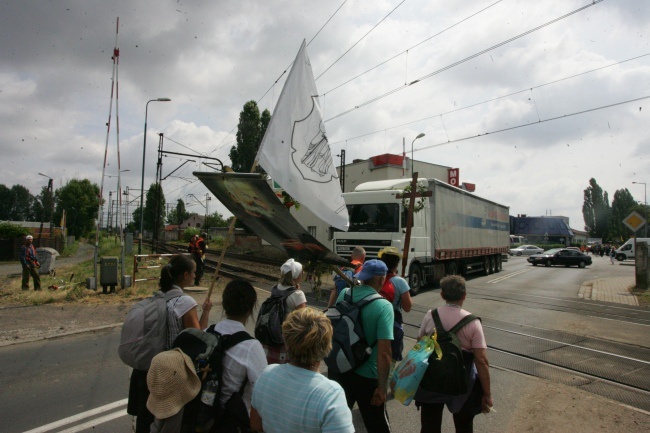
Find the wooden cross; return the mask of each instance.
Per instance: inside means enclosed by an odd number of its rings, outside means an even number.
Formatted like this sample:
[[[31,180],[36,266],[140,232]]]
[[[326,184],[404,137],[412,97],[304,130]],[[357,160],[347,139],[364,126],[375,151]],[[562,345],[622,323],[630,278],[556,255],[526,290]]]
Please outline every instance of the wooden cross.
[[[431,197],[432,195],[432,191],[427,191],[423,193],[419,193],[417,190],[417,184],[418,174],[416,171],[413,175],[411,183],[411,189],[409,193],[401,194],[397,194],[395,198],[408,198],[409,200],[407,224],[404,242],[402,265],[402,273],[401,271],[402,278],[406,278],[405,273],[406,265],[408,261],[408,255],[410,246],[411,230],[413,223],[413,217],[415,201],[416,198]]]

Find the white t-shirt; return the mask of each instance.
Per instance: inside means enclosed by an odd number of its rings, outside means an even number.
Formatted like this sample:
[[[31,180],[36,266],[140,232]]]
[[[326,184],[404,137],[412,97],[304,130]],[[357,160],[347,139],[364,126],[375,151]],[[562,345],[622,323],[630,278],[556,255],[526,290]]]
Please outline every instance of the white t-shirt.
[[[252,391],[255,383],[266,367],[267,363],[266,356],[259,340],[251,339],[242,342],[227,350],[223,362],[224,368],[223,379],[223,386],[220,401],[223,406],[231,395],[239,390],[245,378],[248,377],[248,382],[244,390],[243,399],[250,413]],[[225,319],[215,325],[215,330],[223,335],[230,335],[240,331],[247,331],[241,322]]]
[[[171,348],[174,340],[184,328],[182,317],[193,308],[197,308],[197,303],[190,295],[183,294],[178,297],[172,299],[167,302],[168,318],[168,328],[167,349]],[[177,286],[173,286],[169,293],[175,290],[183,293],[181,288]]]
[[[306,302],[306,298],[304,292],[297,288],[293,293],[286,298],[286,305],[289,311],[288,310],[286,314],[296,309],[296,307]],[[284,291],[290,288],[294,288],[291,286],[285,286],[281,284],[277,284],[277,290]]]

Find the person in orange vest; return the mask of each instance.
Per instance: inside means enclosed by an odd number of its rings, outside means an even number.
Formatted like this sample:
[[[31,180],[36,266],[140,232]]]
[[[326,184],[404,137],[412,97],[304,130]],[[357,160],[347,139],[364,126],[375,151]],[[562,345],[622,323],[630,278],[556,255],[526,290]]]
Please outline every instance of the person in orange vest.
[[[198,286],[203,275],[204,271],[204,261],[205,251],[207,248],[204,238],[200,237],[197,235],[193,235],[190,241],[188,248],[188,252],[190,252],[194,261],[196,264],[195,278],[194,282],[194,286]],[[203,235],[206,236],[205,232]]]
[[[41,290],[40,277],[37,269],[41,267],[33,244],[33,236],[29,235],[25,239],[25,244],[21,247],[20,261],[23,269],[22,276],[22,290],[29,290],[29,277],[31,276],[34,282],[34,290]]]

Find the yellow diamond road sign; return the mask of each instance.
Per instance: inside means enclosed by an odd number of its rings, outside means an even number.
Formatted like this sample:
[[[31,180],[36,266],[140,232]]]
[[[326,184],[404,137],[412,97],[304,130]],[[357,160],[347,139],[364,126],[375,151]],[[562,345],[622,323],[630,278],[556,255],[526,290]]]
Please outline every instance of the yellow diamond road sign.
[[[646,221],[641,215],[634,211],[633,211],[622,221],[625,225],[635,232],[644,225]]]

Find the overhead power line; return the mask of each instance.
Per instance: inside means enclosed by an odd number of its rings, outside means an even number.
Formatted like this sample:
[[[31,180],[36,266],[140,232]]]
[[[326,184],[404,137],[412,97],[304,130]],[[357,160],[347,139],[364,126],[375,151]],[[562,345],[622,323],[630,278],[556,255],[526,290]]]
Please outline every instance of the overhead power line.
[[[397,58],[413,49],[438,36],[457,26],[483,12],[501,2],[503,0],[499,0],[494,3],[474,13],[431,36],[423,40],[401,52],[387,59],[367,70],[346,81],[323,93],[324,96],[364,75],[385,64]]]
[[[422,147],[413,151],[419,151],[436,147],[444,146],[445,145],[482,137],[507,131],[557,120],[604,109],[644,100],[650,98],[650,95],[642,97],[628,100],[606,105],[566,114],[542,120],[536,122],[523,124],[501,129],[461,138]]]
[[[597,4],[605,0],[593,0],[593,2],[566,14],[554,19],[534,28],[499,43],[465,58],[424,76],[409,83],[396,88],[353,107],[334,116],[324,121],[326,122],[330,121],[370,104],[423,81],[434,76],[486,53],[532,33],[566,18]]]
[[[369,136],[375,134],[417,123],[427,120],[475,107],[484,104],[527,92],[556,83],[574,78],[608,68],[645,57],[650,56],[650,53],[646,53],[635,57],[610,64],[562,78],[558,79],[528,88],[520,90],[503,95],[449,111],[432,115],[422,118],[397,125],[384,128],[352,137],[351,137],[328,143],[331,145],[337,144]]]

